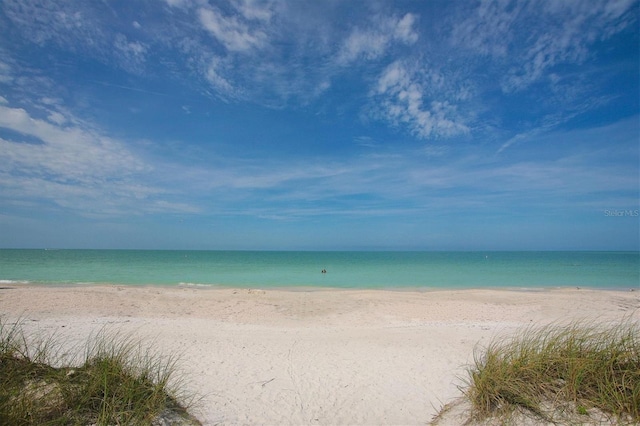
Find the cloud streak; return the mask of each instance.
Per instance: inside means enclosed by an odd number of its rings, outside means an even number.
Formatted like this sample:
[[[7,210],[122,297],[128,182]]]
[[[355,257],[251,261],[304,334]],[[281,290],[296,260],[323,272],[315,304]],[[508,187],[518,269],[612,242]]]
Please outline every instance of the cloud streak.
[[[68,124],[66,119],[61,119],[59,112],[51,112],[49,121],[34,118],[24,109],[0,105],[0,130],[12,130],[11,137],[0,137],[0,197],[4,198],[6,203],[14,203],[7,200],[48,200],[61,208],[87,216],[102,216],[141,214],[145,212],[198,211],[192,206],[171,202],[171,189],[159,187],[151,182],[154,171],[153,166],[129,149],[122,143],[85,126],[78,125],[78,119],[71,119],[76,124]]]
[[[637,190],[637,169],[634,177],[632,165],[612,169],[597,162],[603,158],[602,154],[578,155],[574,152],[564,153],[552,162],[532,159],[503,164],[494,159],[479,160],[475,155],[448,160],[450,153],[444,150],[434,157],[429,150],[386,156],[372,155],[349,161],[299,160],[218,158],[216,167],[201,167],[180,160],[153,162],[127,148],[123,143],[85,126],[52,122],[34,118],[24,109],[12,107],[0,104],[0,128],[12,130],[14,137],[0,139],[0,195],[8,200],[49,200],[60,208],[93,217],[103,217],[150,213],[165,214],[203,214],[208,211],[247,215],[287,217],[289,211],[291,219],[312,216],[331,210],[333,215],[353,216],[358,212],[364,215],[410,214],[435,208],[442,211],[474,206],[507,206],[520,200],[529,205],[561,205],[571,199],[579,203],[595,194],[602,200],[618,198],[623,192],[631,203]],[[565,133],[557,136],[567,140],[590,140],[602,134],[619,135],[627,145],[637,127],[626,125],[599,130],[591,136],[584,132]],[[627,152],[609,153],[611,161],[628,156]],[[78,123],[77,118],[71,117],[70,122]]]
[[[411,152],[389,156],[366,156],[346,162],[303,159],[284,161],[275,159],[247,160],[240,164],[236,161],[222,161],[215,171],[199,168],[177,172],[200,191],[227,206],[226,214],[256,215],[260,217],[275,216],[292,220],[323,214],[354,216],[359,212],[364,216],[412,215],[418,212],[445,214],[469,209],[493,211],[511,211],[515,205],[521,205],[535,216],[547,208],[549,212],[570,209],[595,212],[596,207],[620,202],[633,203],[637,196],[637,173],[632,164],[620,167],[619,160],[628,156],[630,151],[595,153],[586,147],[583,152],[574,150],[559,151],[552,161],[542,158],[529,158],[504,164],[499,158],[480,158],[473,154],[461,157],[435,160],[429,153]],[[546,139],[562,138],[569,141],[596,139],[605,134],[622,139],[629,150],[633,151],[633,135],[637,130],[631,122],[592,131],[578,131],[537,138],[538,143],[547,144]],[[604,158],[619,166],[614,168],[599,162]],[[208,201],[202,200],[204,210]]]

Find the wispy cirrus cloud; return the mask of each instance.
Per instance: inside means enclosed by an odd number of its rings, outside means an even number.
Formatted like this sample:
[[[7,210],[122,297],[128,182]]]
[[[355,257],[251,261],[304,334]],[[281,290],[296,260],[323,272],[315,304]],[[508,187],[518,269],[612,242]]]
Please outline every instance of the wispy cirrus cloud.
[[[501,126],[490,113],[481,116],[499,96],[516,96],[525,93],[541,112],[538,118],[505,130],[505,139],[543,127],[551,129],[551,120],[560,125],[577,115],[607,103],[596,99],[597,86],[587,84],[576,67],[572,75],[557,70],[559,66],[577,66],[592,58],[592,45],[629,29],[637,19],[633,0],[548,2],[522,0],[465,2],[438,7],[438,15],[419,14],[419,8],[400,10],[395,4],[356,6],[347,1],[302,7],[294,3],[270,1],[224,1],[212,3],[203,1],[167,0],[159,7],[140,7],[126,13],[120,11],[116,20],[107,3],[53,3],[40,0],[7,0],[1,5],[5,15],[23,37],[40,46],[54,45],[138,76],[151,69],[148,62],[154,60],[153,73],[227,102],[251,103],[274,108],[304,108],[323,99],[332,89],[355,81],[362,88],[348,99],[332,100],[334,106],[343,103],[360,110],[360,116],[388,124],[423,141],[473,135],[488,122]],[[0,82],[8,82],[16,72],[14,63],[0,59]],[[543,90],[527,91],[532,85],[542,82]]]
[[[105,30],[101,24],[101,20],[97,18],[95,8],[85,7],[81,4],[73,4],[69,2],[49,2],[45,0],[36,0],[14,1],[10,0],[3,2],[2,7],[4,13],[16,26],[22,33],[23,37],[41,46],[51,43],[76,51],[88,52],[92,50],[94,54],[103,52],[110,32]]]
[[[506,162],[499,156],[484,156],[483,151],[453,156],[450,148],[402,151],[387,155],[373,154],[347,160],[315,158],[282,159],[272,158],[245,160],[219,158],[216,167],[205,168],[175,164],[170,174],[203,196],[197,201],[204,211],[226,208],[226,214],[256,215],[260,217],[276,216],[280,219],[297,220],[331,211],[334,216],[412,215],[421,212],[443,214],[458,212],[463,208],[510,212],[518,204],[529,210],[531,215],[539,214],[541,210],[558,211],[571,209],[586,214],[598,215],[598,209],[610,205],[633,206],[637,198],[637,169],[632,160],[622,164],[620,160],[638,154],[633,142],[639,128],[632,118],[626,122],[601,128],[549,134],[528,135],[533,143],[554,154],[537,155],[535,150],[519,147],[525,153],[517,160]],[[616,146],[625,148],[615,152],[608,149],[593,151],[591,147],[603,138],[616,140]],[[567,143],[559,150],[555,141],[560,138]],[[585,144],[584,148],[575,149],[577,140]]]
[[[113,20],[117,16],[108,3],[98,4],[91,4],[84,2],[51,2],[39,0],[7,0],[0,6],[4,15],[23,38],[41,47],[55,46],[73,54],[82,54],[87,58],[111,65],[115,65],[132,74],[141,74],[145,69],[146,56],[151,47],[144,41],[138,38],[140,27],[136,28],[131,22]]]
[[[635,0],[597,1],[587,2],[575,1],[542,3],[526,0],[507,0],[503,1],[482,1],[474,11],[456,24],[451,33],[451,40],[456,47],[481,56],[491,56],[505,73],[501,80],[502,89],[506,92],[520,91],[541,80],[548,84],[554,82],[548,78],[554,67],[561,64],[579,65],[590,57],[590,44],[604,40],[624,30],[637,21],[637,4]]]
[[[279,108],[285,105],[304,105],[318,98],[346,73],[365,73],[370,75],[398,58],[398,48],[414,46],[420,41],[419,15],[415,13],[373,12],[353,14],[356,19],[344,26],[333,25],[315,19],[311,12],[282,3],[243,1],[213,5],[198,1],[166,1],[169,11],[157,10],[160,15],[169,14],[180,18],[170,21],[170,30],[161,32],[153,22],[145,22],[142,16],[133,16],[130,25],[110,29],[108,23],[95,9],[61,5],[48,7],[37,0],[28,0],[24,7],[11,0],[5,3],[6,14],[27,36],[40,45],[51,43],[76,51],[80,49],[90,57],[112,64],[129,73],[139,75],[147,69],[147,59],[166,49],[181,53],[182,62],[171,66],[173,75],[182,76],[185,67],[206,86],[201,92],[210,92],[227,101],[240,102],[248,101]],[[410,132],[422,139],[435,135],[445,137],[465,131],[455,104],[448,98],[430,96],[426,82],[421,79],[408,87],[376,93],[389,109],[374,116],[401,126],[408,125]],[[41,35],[29,23],[27,14],[35,15],[46,29]],[[367,62],[372,62],[372,68],[367,68]],[[366,105],[361,105],[364,110],[371,109]],[[405,111],[397,113],[399,107]]]

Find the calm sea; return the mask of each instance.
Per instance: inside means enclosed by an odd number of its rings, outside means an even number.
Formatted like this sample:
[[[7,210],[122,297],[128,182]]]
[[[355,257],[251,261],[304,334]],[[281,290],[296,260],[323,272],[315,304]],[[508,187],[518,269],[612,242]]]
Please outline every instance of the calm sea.
[[[640,253],[636,252],[369,252],[249,251],[163,251],[141,250],[18,250],[2,249],[0,253],[0,285],[27,283],[60,285],[85,284],[216,286],[273,288],[294,287],[381,288],[509,288],[586,287],[608,289],[640,288]]]

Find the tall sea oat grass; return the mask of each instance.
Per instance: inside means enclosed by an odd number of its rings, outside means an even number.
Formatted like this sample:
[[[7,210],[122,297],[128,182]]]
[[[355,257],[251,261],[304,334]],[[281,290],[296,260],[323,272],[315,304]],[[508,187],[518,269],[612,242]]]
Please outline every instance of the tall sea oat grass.
[[[83,362],[78,366],[51,367],[61,363],[55,339],[38,340],[26,337],[19,323],[10,326],[0,321],[0,424],[15,425],[151,425],[168,412],[181,419],[181,424],[195,425],[200,423],[187,414],[186,409],[180,402],[180,381],[175,378],[177,358],[161,356],[131,336],[103,332],[88,341]]]
[[[631,424],[640,423],[640,324],[628,319],[619,323],[605,326],[587,322],[575,322],[566,326],[556,324],[538,328],[529,327],[505,342],[494,341],[485,349],[474,354],[475,362],[469,373],[464,393],[472,405],[472,419],[481,420],[491,417],[509,418],[514,412],[525,412],[543,421],[577,423],[587,422],[590,416],[605,417],[610,423]]]

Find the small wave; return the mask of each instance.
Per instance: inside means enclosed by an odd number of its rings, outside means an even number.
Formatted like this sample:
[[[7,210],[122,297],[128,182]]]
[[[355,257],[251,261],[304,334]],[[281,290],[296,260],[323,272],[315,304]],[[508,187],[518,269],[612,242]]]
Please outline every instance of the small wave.
[[[13,285],[22,284],[22,285],[31,283],[31,281],[25,280],[8,280],[0,279],[0,285]]]
[[[177,284],[179,285],[177,286],[184,287],[210,287],[213,285],[209,284],[195,283],[185,282],[181,282]]]

